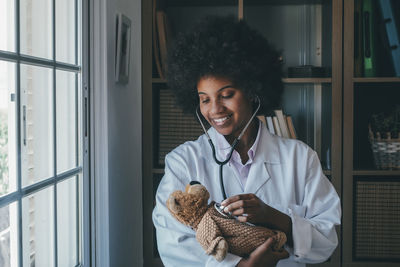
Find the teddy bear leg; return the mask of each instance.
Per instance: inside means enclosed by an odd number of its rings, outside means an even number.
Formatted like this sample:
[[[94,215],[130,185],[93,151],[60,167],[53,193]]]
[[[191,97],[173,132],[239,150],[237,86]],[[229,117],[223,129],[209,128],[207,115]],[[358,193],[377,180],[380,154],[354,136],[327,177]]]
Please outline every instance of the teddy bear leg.
[[[228,251],[228,244],[226,240],[225,239],[221,239],[216,246],[214,250],[214,251],[210,254],[214,256],[217,261],[222,261],[225,257]]]

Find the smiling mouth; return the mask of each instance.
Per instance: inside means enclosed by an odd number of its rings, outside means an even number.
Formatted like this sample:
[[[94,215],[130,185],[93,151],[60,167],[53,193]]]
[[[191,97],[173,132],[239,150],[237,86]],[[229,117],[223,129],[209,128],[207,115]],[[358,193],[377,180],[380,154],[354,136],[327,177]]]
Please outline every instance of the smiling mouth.
[[[221,118],[215,119],[213,119],[213,122],[217,125],[219,126],[224,124],[228,119],[232,117],[232,114],[229,115]]]

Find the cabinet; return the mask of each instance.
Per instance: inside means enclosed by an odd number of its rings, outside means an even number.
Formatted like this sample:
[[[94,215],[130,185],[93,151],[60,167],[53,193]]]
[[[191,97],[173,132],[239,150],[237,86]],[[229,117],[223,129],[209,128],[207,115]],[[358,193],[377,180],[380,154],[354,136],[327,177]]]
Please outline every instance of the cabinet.
[[[174,32],[184,31],[190,28],[197,19],[211,14],[226,15],[231,14],[247,21],[249,25],[264,34],[270,42],[283,51],[284,69],[287,74],[290,66],[311,65],[323,67],[328,74],[324,77],[306,77],[294,78],[287,76],[283,79],[285,86],[282,107],[285,113],[292,115],[299,138],[311,146],[318,152],[325,173],[331,180],[340,196],[341,194],[342,148],[342,28],[343,1],[339,0],[284,0],[280,1],[274,0],[216,0],[212,1],[198,0],[167,0],[156,2],[157,9],[165,10]],[[171,105],[168,109],[169,93],[164,80],[159,77],[155,65],[152,45],[153,35],[153,2],[145,0],[142,4],[143,70],[143,166],[144,262],[144,266],[163,266],[156,251],[155,234],[151,219],[151,214],[154,203],[154,193],[163,174],[163,156],[168,145],[168,140],[176,138],[171,130],[166,130],[161,125],[174,122],[164,119],[165,112],[172,112],[188,125],[188,131],[179,130],[183,134],[194,137],[202,132],[193,119],[182,117]],[[340,257],[341,245],[339,245],[332,257],[321,266],[340,266]],[[338,227],[339,238],[341,233]]]
[[[364,77],[372,75],[361,72],[358,57],[363,50],[358,41],[363,30],[359,21],[361,7],[367,1],[355,0],[345,0],[344,5],[344,37],[343,88],[344,92],[343,107],[343,189],[342,197],[343,207],[343,245],[342,266],[399,266],[400,256],[400,227],[398,222],[400,214],[400,186],[400,170],[378,170],[374,165],[373,156],[368,139],[368,124],[371,114],[387,110],[400,103],[400,77],[393,77],[393,72],[385,66],[380,66],[372,77]],[[374,7],[375,15],[380,16],[379,1],[370,1]],[[385,30],[380,27],[378,18],[373,26],[385,34]],[[386,65],[388,65],[390,59],[383,55]]]

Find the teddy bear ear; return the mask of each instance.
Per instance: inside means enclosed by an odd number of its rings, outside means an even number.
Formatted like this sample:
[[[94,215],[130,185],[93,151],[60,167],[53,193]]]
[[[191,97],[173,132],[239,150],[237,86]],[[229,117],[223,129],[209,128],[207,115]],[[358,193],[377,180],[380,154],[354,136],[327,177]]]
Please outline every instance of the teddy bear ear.
[[[182,210],[182,208],[180,204],[176,199],[174,195],[171,195],[168,199],[166,204],[170,211],[176,214]]]
[[[191,194],[196,195],[201,198],[207,200],[208,200],[209,196],[209,192],[207,190],[203,185],[199,184],[195,184],[195,185],[190,186],[187,191],[188,194]]]

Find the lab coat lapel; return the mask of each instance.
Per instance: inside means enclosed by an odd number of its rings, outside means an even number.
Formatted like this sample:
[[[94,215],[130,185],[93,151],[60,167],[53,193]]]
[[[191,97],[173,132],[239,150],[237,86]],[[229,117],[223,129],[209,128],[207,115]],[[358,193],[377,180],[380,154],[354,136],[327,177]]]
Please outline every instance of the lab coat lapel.
[[[223,168],[223,179],[225,192],[228,197],[239,194],[243,194],[243,192],[238,175],[231,163],[227,163]],[[207,145],[208,156],[206,157],[210,158],[214,167],[214,186],[219,189],[218,192],[219,197],[217,201],[222,201],[223,199],[222,193],[220,189],[221,187],[219,177],[219,167],[214,161],[213,156],[211,150]],[[212,127],[207,131],[215,145],[217,139],[216,134],[216,130]]]
[[[270,176],[268,170],[268,164],[281,164],[280,155],[277,143],[274,139],[277,138],[270,134],[266,128],[262,126],[260,139],[257,148],[254,159],[254,161],[251,166],[248,177],[245,187],[245,192],[252,193],[256,193],[269,179],[274,178]]]

